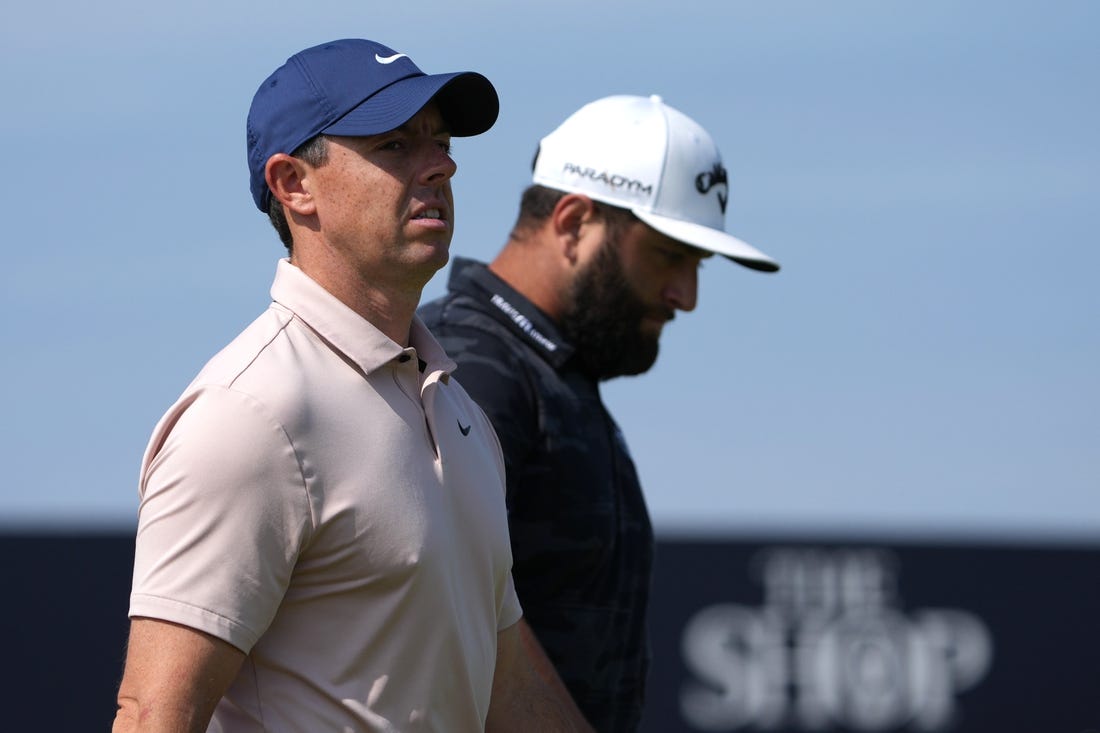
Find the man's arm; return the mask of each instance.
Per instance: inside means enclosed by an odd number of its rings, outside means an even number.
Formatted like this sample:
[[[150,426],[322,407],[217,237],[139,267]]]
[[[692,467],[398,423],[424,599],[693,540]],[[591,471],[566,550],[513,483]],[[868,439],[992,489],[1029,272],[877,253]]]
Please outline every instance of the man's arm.
[[[203,632],[173,623],[147,618],[134,618],[131,625],[125,668],[118,695],[118,708],[112,731],[116,733],[171,731],[175,733],[201,733],[206,730],[216,705],[237,674],[245,655],[235,647]]]
[[[498,649],[489,710],[485,733],[509,733],[519,730],[552,733],[594,733],[590,725],[586,722],[526,623],[522,620],[498,633]]]
[[[517,624],[521,641],[533,668],[535,672],[551,689],[555,695],[559,696],[567,702],[572,714],[578,720],[584,721],[584,716],[553,665],[535,634],[523,617]],[[580,730],[587,731],[591,730],[586,721]]]

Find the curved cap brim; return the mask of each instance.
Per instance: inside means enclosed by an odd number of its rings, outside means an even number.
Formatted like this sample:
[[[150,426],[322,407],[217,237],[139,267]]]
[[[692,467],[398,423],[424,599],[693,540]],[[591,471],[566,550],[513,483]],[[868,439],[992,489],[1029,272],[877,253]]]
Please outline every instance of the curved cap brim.
[[[725,256],[746,267],[763,272],[777,272],[781,266],[770,257],[749,244],[727,233],[701,225],[633,209],[633,213],[645,223],[665,235],[689,245]]]
[[[322,131],[327,134],[348,136],[371,135],[387,132],[403,125],[431,100],[435,99],[452,135],[460,137],[481,134],[493,126],[499,113],[499,101],[496,91],[487,78],[475,72],[456,72],[444,74],[410,76],[393,83],[365,100]]]

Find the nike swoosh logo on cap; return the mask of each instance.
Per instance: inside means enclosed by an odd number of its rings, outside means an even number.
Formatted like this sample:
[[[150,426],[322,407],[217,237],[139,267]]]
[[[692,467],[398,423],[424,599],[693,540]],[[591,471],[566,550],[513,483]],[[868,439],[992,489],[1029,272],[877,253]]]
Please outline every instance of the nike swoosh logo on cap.
[[[385,65],[392,63],[397,60],[404,57],[407,58],[407,54],[401,53],[397,53],[391,56],[383,57],[376,53],[375,60],[379,63]]]

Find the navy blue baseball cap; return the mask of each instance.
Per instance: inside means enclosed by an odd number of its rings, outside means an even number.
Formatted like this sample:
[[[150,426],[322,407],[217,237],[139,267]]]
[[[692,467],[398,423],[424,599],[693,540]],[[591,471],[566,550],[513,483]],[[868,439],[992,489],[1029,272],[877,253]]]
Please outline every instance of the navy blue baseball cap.
[[[419,69],[407,55],[367,39],[342,39],[312,47],[295,54],[265,80],[253,98],[247,121],[247,142],[251,192],[258,209],[267,213],[272,195],[265,181],[266,160],[278,153],[290,153],[321,132],[337,136],[360,136],[384,133],[403,125],[434,98],[452,136],[473,136],[489,130],[498,117],[499,99],[489,79],[473,71],[427,75]]]

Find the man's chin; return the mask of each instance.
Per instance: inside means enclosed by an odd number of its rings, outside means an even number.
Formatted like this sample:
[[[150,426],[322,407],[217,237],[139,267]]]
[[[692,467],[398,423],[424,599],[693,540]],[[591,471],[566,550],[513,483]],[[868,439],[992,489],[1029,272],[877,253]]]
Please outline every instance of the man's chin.
[[[651,339],[655,341],[659,339],[668,320],[663,317],[647,317],[642,319],[640,327],[641,334],[643,339],[647,340]]]
[[[637,376],[650,370],[656,362],[658,355],[658,345],[656,339],[649,340],[644,344],[640,344],[631,349],[627,349],[620,352],[612,369],[609,369],[604,379],[609,379],[619,376]]]
[[[430,239],[421,241],[416,244],[416,257],[428,263],[437,263],[439,268],[446,265],[449,260],[449,255],[450,237],[434,240]]]
[[[419,281],[424,285],[441,269],[446,266],[449,261],[449,243],[439,242],[418,242],[407,247],[402,257],[402,261],[408,268],[409,275]]]

